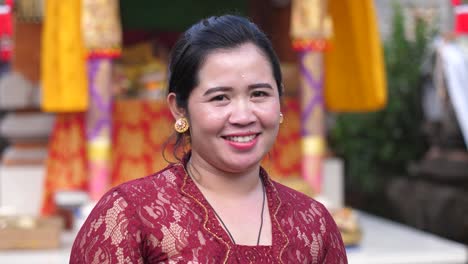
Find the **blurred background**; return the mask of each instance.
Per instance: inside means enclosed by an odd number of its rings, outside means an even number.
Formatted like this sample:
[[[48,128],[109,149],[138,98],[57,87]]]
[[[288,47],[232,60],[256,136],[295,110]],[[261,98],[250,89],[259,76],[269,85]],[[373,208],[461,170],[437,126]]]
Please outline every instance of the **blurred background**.
[[[0,0],[0,263],[30,263],[31,257],[39,263],[66,263],[74,235],[96,201],[112,186],[159,171],[168,164],[162,155],[164,144],[171,134],[174,120],[165,104],[168,56],[175,41],[187,27],[205,17],[230,13],[247,16],[269,36],[281,62],[285,92],[281,107],[286,120],[281,126],[277,142],[263,164],[274,179],[311,196],[324,203],[334,216],[346,243],[350,263],[468,263],[468,0],[239,0],[235,1],[89,0]]]

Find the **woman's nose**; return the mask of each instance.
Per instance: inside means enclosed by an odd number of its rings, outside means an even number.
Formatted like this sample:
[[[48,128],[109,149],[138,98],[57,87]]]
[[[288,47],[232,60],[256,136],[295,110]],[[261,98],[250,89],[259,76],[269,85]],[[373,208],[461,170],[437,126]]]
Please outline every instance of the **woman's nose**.
[[[230,123],[240,125],[247,125],[252,123],[256,121],[256,119],[257,119],[250,103],[250,102],[241,100],[243,101],[239,101],[234,104],[231,110],[229,121]]]

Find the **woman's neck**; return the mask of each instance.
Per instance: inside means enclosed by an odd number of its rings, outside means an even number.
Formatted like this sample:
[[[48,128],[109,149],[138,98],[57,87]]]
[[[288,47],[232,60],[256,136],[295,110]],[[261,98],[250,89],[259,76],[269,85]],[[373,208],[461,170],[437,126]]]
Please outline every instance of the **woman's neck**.
[[[260,165],[243,172],[233,173],[220,170],[216,168],[199,157],[195,156],[192,156],[187,163],[187,171],[190,175],[196,184],[204,193],[209,192],[229,198],[249,195],[260,187],[261,187],[261,180],[259,174]]]

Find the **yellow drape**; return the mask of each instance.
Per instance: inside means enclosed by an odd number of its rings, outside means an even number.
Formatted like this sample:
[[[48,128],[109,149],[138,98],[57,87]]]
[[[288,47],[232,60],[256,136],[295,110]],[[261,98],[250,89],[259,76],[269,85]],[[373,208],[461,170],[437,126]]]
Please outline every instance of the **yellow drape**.
[[[45,2],[45,9],[44,30],[42,38],[41,67],[42,93],[42,110],[50,112],[66,112],[85,111],[88,106],[88,95],[86,69],[86,54],[81,32],[81,0],[49,0]]]
[[[326,52],[325,63],[325,98],[327,110],[339,112],[352,112],[373,111],[383,108],[386,104],[387,98],[383,54],[376,18],[374,5],[372,0],[329,0],[328,5],[333,24],[333,35],[331,39],[331,50]]]

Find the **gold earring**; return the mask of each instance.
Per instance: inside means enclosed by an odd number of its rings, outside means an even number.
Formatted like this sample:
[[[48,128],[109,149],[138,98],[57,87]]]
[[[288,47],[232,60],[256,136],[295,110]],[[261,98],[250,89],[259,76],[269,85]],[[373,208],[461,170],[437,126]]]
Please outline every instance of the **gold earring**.
[[[179,133],[183,133],[187,131],[189,127],[189,125],[188,120],[184,117],[182,117],[177,119],[174,125],[175,130]]]
[[[280,113],[279,116],[280,118],[279,123],[282,124],[284,120],[284,117],[282,113]]]

